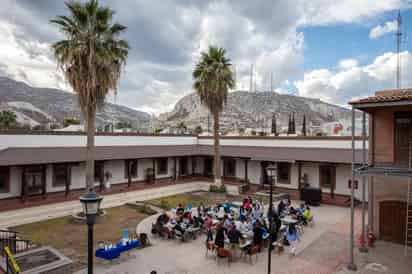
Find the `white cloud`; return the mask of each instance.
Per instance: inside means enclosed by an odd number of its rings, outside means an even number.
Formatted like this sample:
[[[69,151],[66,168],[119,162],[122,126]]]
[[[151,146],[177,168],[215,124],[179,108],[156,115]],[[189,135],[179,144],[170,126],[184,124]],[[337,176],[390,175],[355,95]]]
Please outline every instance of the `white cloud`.
[[[274,88],[285,92],[285,81],[297,79],[302,72],[305,42],[301,27],[353,23],[358,23],[392,10],[407,7],[406,0],[343,0],[339,1],[323,0],[296,0],[282,1],[254,0],[252,6],[250,0],[221,1],[165,0],[161,4],[143,0],[116,1],[112,0],[101,0],[103,4],[108,4],[116,10],[116,20],[128,26],[125,37],[132,46],[125,72],[119,84],[118,103],[139,109],[160,112],[170,109],[179,98],[192,91],[192,70],[201,50],[206,49],[209,44],[215,44],[225,48],[237,70],[238,88],[249,89],[250,64],[254,64],[257,89],[266,89],[269,85],[269,74],[273,72]],[[56,69],[55,61],[51,54],[50,43],[61,38],[54,26],[48,23],[49,19],[66,12],[63,1],[47,0],[38,1],[24,0],[5,0],[5,9],[0,9],[0,72],[18,80],[23,80],[35,86],[68,88],[61,75]],[[324,70],[306,73],[301,84],[302,94],[306,89],[313,93],[317,93],[310,86],[319,86],[319,96],[325,96],[324,90],[331,90],[330,99],[336,98],[339,91],[334,85],[344,85],[347,81],[341,80],[335,74],[341,73],[341,78],[346,79],[350,73],[356,74],[359,65],[355,59],[341,60],[338,73],[326,70],[331,76],[324,75]],[[379,74],[379,69],[374,69],[374,74]],[[330,83],[329,78],[336,79]]]
[[[348,69],[358,66],[358,62],[357,60],[352,58],[347,58],[349,59],[344,59],[339,62],[339,67],[343,69]]]
[[[299,95],[307,97],[319,98],[331,103],[344,105],[349,101],[355,98],[368,96],[372,94],[377,90],[383,89],[394,88],[395,84],[396,61],[397,57],[395,53],[389,52],[375,58],[372,63],[361,67],[357,66],[342,68],[338,72],[333,72],[327,69],[323,69],[315,70],[305,73],[303,79],[294,83],[298,91]],[[409,74],[412,68],[412,54],[407,51],[401,53],[401,65],[402,69],[401,78],[401,86],[407,87],[412,85],[412,79]]]
[[[369,35],[370,38],[372,39],[376,39],[386,34],[395,32],[397,29],[397,20],[393,20],[395,21],[389,21],[382,25],[378,25],[371,29]]]
[[[16,39],[16,36],[20,35],[19,29],[12,25],[2,21],[0,21],[0,60],[2,64],[0,71],[1,74],[34,86],[38,86],[54,88],[69,89],[69,88],[64,81],[61,73],[57,68],[56,64],[50,52],[50,45],[48,44],[33,40],[26,41]]]

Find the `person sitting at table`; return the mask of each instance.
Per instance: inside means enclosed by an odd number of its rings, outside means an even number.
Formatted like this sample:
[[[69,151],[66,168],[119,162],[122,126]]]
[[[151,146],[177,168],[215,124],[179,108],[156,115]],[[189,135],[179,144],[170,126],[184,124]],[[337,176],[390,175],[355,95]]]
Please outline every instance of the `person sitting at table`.
[[[286,199],[286,206],[288,209],[291,205],[291,201],[289,197]]]
[[[230,243],[233,244],[239,244],[239,240],[241,236],[241,233],[237,228],[234,222],[232,222],[232,224],[231,228],[228,232],[228,238]]]
[[[262,242],[262,238],[263,232],[260,221],[258,219],[256,222],[255,228],[253,230],[253,246],[259,246],[259,251],[261,248]]]
[[[224,229],[221,223],[220,222],[217,226],[216,231],[215,241],[215,245],[220,248],[222,248],[224,247],[225,235]]]
[[[283,215],[284,210],[285,212],[286,206],[283,200],[281,200],[278,205],[277,210],[279,215]]]
[[[297,218],[298,212],[294,207],[290,207],[289,212],[289,213],[293,218]]]
[[[250,207],[251,206],[250,201],[248,198],[245,198],[243,202],[243,203],[242,207],[247,211]]]
[[[224,205],[222,205],[226,214],[230,214],[230,210],[231,206],[229,202],[228,201],[227,199],[223,204]]]
[[[225,214],[223,220],[223,228],[224,228],[226,232],[230,230],[232,225],[232,221],[229,219],[228,215]]]
[[[182,221],[178,221],[177,223],[176,221],[176,224],[173,228],[173,230],[177,230],[177,231],[181,232],[182,236],[184,234],[185,230],[183,227],[183,225]]]
[[[184,212],[184,206],[183,208],[182,204],[178,204],[177,208],[176,209],[176,215],[182,215]]]
[[[242,222],[242,220],[245,221],[246,221],[247,217],[247,210],[242,206],[243,207],[240,207],[239,218]]]
[[[303,221],[305,225],[308,224],[311,217],[311,211],[308,205],[303,213]]]

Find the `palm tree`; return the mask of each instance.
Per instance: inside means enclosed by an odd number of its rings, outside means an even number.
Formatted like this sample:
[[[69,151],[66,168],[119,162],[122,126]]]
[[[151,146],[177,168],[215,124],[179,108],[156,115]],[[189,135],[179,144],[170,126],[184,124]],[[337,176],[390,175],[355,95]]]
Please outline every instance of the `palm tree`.
[[[115,90],[121,74],[121,70],[127,59],[129,46],[127,42],[118,37],[127,29],[122,24],[112,23],[114,11],[105,6],[100,6],[98,0],[90,0],[83,3],[79,1],[70,1],[65,4],[69,12],[69,16],[58,16],[50,22],[58,26],[65,38],[53,44],[52,49],[65,78],[77,94],[79,105],[85,118],[87,131],[86,177],[87,188],[92,189],[94,184],[94,143],[96,111],[103,106],[106,96],[110,90]]]
[[[11,111],[6,110],[2,110],[4,111],[0,112],[0,129],[9,129],[16,128],[18,123],[17,122],[17,117],[15,113]]]
[[[230,61],[225,55],[226,53],[225,49],[216,47],[210,46],[207,52],[202,52],[200,59],[196,65],[193,72],[194,88],[199,96],[201,103],[207,107],[213,116],[214,122],[214,177],[216,184],[221,184],[220,155],[219,140],[219,117],[226,102],[229,90],[235,87],[234,79]]]

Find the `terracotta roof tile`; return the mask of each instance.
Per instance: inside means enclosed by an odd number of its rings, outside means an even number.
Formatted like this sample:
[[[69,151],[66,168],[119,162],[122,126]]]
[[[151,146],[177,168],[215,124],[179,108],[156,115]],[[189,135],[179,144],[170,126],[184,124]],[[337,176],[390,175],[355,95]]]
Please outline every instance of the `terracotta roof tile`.
[[[354,100],[349,103],[350,104],[357,104],[378,103],[394,102],[403,101],[411,101],[412,104],[412,89],[400,89],[398,90],[389,90],[379,91],[375,93],[375,96]]]

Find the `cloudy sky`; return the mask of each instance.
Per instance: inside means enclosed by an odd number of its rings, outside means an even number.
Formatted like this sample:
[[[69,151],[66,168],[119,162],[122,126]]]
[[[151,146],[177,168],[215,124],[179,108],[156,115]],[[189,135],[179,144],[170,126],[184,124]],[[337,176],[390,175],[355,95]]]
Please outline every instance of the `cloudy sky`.
[[[345,105],[349,99],[372,94],[374,90],[394,87],[396,66],[395,45],[396,18],[399,8],[403,17],[404,40],[402,44],[402,87],[412,86],[412,58],[409,41],[412,18],[412,2],[400,0],[253,0],[212,1],[198,0],[100,0],[103,4],[111,6],[116,12],[115,20],[129,27],[124,37],[131,45],[129,60],[119,85],[117,103],[156,114],[170,109],[178,99],[192,91],[191,72],[200,52],[212,45],[224,47],[236,68],[237,89],[249,90],[250,67],[253,63],[257,91],[268,90],[272,72],[274,88],[279,92],[319,98],[328,102]],[[49,21],[54,16],[67,14],[62,0],[1,0],[0,19],[0,74],[40,87],[53,87],[69,89],[57,68],[49,45],[63,37]]]

